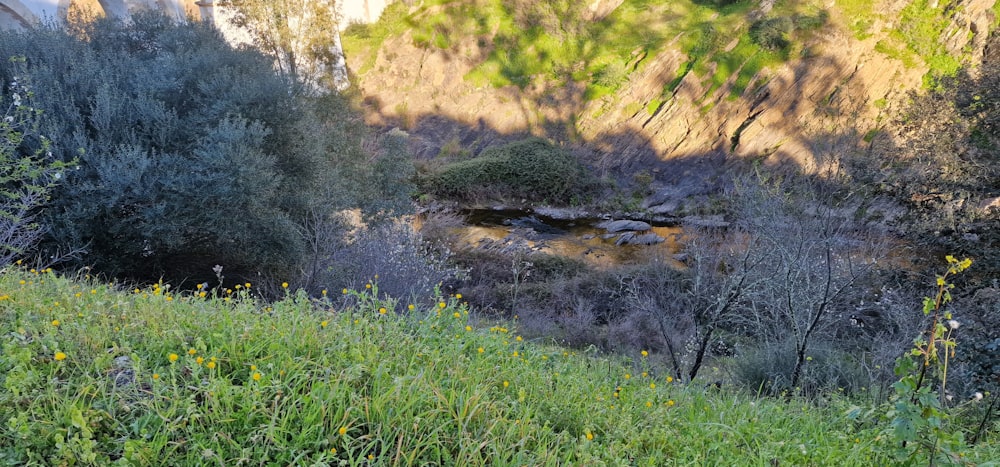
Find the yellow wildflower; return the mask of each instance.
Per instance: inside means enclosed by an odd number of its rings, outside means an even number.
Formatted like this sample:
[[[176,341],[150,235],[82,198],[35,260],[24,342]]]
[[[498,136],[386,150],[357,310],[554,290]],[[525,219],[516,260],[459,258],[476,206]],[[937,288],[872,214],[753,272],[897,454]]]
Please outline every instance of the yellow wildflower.
[[[61,361],[67,358],[66,354],[60,351],[57,351],[54,355],[54,359],[57,361]]]
[[[58,327],[61,323],[58,319],[57,319],[55,319],[51,322],[52,326]]]
[[[345,436],[348,430],[349,429],[345,426],[343,426],[339,428],[338,433],[343,436],[344,434]]]
[[[168,355],[168,359],[170,362],[174,362],[178,360],[179,356],[175,353],[172,353]]]
[[[648,352],[646,350],[642,350],[641,352],[641,356],[644,357],[648,357]]]
[[[259,381],[261,379],[262,375],[258,372],[254,372],[252,375],[252,379],[255,381]]]

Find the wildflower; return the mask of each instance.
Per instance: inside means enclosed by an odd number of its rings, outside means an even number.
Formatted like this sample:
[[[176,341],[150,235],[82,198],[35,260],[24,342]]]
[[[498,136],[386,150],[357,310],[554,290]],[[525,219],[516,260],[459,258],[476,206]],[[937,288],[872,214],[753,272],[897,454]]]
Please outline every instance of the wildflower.
[[[178,360],[179,356],[175,353],[172,353],[168,355],[168,359],[170,362],[174,362]]]
[[[502,382],[504,388],[510,387],[509,386],[509,382],[505,380],[504,382],[503,380],[503,384]]]
[[[207,368],[209,369],[213,369],[216,367],[216,363],[213,361],[209,361],[206,365]]]
[[[281,285],[283,289],[287,289],[289,286],[290,285],[286,282],[283,282]]]
[[[666,402],[666,405],[669,407],[673,407],[675,405],[675,401],[671,399]]]
[[[58,327],[61,323],[58,319],[57,319],[55,319],[51,322],[52,326]]]
[[[60,351],[57,351],[54,355],[54,359],[57,361],[61,361],[67,358],[66,354]]]
[[[366,289],[370,289],[372,288],[372,284],[370,283],[366,284]]]
[[[641,352],[641,356],[644,357],[648,357],[648,352],[646,350],[642,350]]]
[[[165,299],[167,301],[173,301],[173,297],[169,296],[166,296]]]
[[[24,280],[20,280],[19,283],[21,285],[25,285],[26,283],[26,281]]]
[[[477,350],[479,354],[480,353],[481,354],[485,352],[485,349],[483,347],[479,347]]]
[[[373,454],[369,454],[367,457],[367,458],[369,461],[373,461],[375,457]]]
[[[642,372],[642,377],[644,378],[648,377],[648,372],[644,372],[646,371]]]
[[[196,362],[199,366],[200,365],[204,362],[204,358],[200,356],[196,358]]]
[[[628,380],[631,378],[631,375],[627,373],[626,373],[624,377],[627,381]]]
[[[252,371],[256,371],[257,369],[256,365],[250,365],[250,370]]]
[[[646,403],[646,407],[648,408],[651,408],[653,404],[651,401],[647,401]]]
[[[412,311],[416,308],[415,307],[413,304],[409,304],[408,306],[408,310]]]
[[[453,313],[453,315],[455,318],[461,318],[461,314],[457,312]]]
[[[9,300],[10,298],[11,297],[7,294],[3,294],[5,295],[0,295],[0,301]]]
[[[202,298],[206,297],[206,292],[204,291],[200,291],[198,295]]]
[[[472,326],[466,326],[465,329],[466,332],[472,331]]]
[[[519,357],[519,353],[518,351],[514,351],[513,354],[514,357]]]
[[[142,291],[138,288],[136,288],[132,291],[136,294],[142,293],[140,292]]]
[[[979,392],[976,392],[974,395],[974,400],[979,401],[983,399],[983,393]]]
[[[649,387],[651,388],[649,389],[654,389],[656,388],[656,384],[654,383],[650,383]]]
[[[92,295],[97,293],[96,289],[91,289],[90,293],[92,294]]]
[[[447,307],[446,303],[442,302],[440,302],[439,305],[440,308],[443,309]]]
[[[261,379],[262,375],[258,372],[254,372],[252,375],[252,379],[255,381],[259,381]]]
[[[197,350],[193,348],[190,348],[187,353],[192,356],[196,354],[197,352]]]
[[[339,428],[338,433],[342,436],[347,434],[348,428],[345,426],[343,426]]]
[[[337,449],[335,448],[331,448],[330,451],[331,454],[335,454],[337,453]]]
[[[161,376],[157,373],[153,373],[152,377],[154,380],[158,380],[160,377]]]
[[[674,379],[673,380],[672,376],[667,376],[666,378],[666,382],[668,383],[672,383]]]
[[[947,322],[950,329],[955,330],[959,328],[960,324],[957,320],[952,319]]]
[[[328,326],[328,321],[324,320],[325,321],[321,321],[320,325],[323,329],[324,328]]]
[[[387,309],[384,307],[382,307],[378,309],[379,313],[379,314],[384,315],[387,313]]]
[[[345,288],[341,291],[343,292],[341,293],[346,295],[348,293],[348,289],[346,288]]]
[[[322,289],[321,294],[324,297],[326,297],[328,293],[327,289]]]
[[[588,430],[585,435],[586,439],[589,441],[593,440],[594,439],[594,435]]]
[[[519,342],[523,341],[523,338],[519,335],[520,336],[516,336],[515,340]]]
[[[248,282],[244,284],[244,287],[247,289],[251,288],[251,283]]]

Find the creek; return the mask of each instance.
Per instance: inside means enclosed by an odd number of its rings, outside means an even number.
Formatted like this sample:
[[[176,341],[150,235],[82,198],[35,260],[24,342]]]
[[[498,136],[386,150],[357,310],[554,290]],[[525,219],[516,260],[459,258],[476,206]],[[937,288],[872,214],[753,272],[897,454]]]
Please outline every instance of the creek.
[[[483,247],[492,245],[502,247],[519,243],[528,247],[533,251],[580,260],[593,267],[607,268],[644,261],[657,256],[676,262],[674,256],[680,253],[683,229],[675,224],[649,223],[649,229],[631,233],[636,235],[654,234],[664,241],[650,245],[620,244],[621,234],[627,234],[632,231],[612,233],[598,225],[608,219],[593,218],[559,219],[524,210],[498,210],[481,209],[463,211],[465,223],[454,230],[460,246]]]

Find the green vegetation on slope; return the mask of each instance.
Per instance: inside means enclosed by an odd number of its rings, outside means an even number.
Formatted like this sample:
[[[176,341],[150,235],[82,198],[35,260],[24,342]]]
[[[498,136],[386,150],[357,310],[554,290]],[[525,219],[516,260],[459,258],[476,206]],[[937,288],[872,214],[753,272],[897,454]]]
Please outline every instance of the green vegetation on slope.
[[[821,406],[792,400],[762,399],[694,385],[685,386],[650,368],[645,355],[634,362],[590,356],[525,342],[504,324],[487,328],[471,321],[460,296],[442,299],[433,308],[409,310],[403,303],[377,300],[378,284],[314,302],[295,292],[269,306],[253,300],[250,288],[190,295],[175,295],[166,284],[128,292],[90,279],[68,280],[49,273],[7,268],[0,277],[0,327],[3,351],[0,357],[0,461],[6,464],[147,465],[229,465],[248,459],[279,465],[341,462],[345,465],[526,465],[589,465],[626,462],[636,465],[711,463],[739,459],[747,465],[884,465],[887,460],[878,454],[879,427],[856,426],[841,415],[848,403],[835,397]]]
[[[826,12],[816,5],[780,1],[762,22],[774,20],[789,26],[782,31],[772,31],[779,42],[763,43],[751,35],[747,17],[756,8],[752,2],[703,2],[695,1],[659,2],[648,0],[626,1],[605,18],[597,20],[587,17],[587,10],[575,2],[478,0],[462,1],[436,0],[422,3],[419,8],[409,9],[401,1],[391,5],[375,25],[353,25],[344,35],[344,48],[348,55],[364,55],[368,59],[357,73],[363,75],[372,69],[378,49],[386,39],[409,31],[414,45],[424,48],[435,48],[458,54],[478,64],[465,78],[476,86],[516,86],[523,89],[534,83],[574,81],[586,84],[585,98],[592,101],[614,93],[626,82],[630,74],[640,69],[654,56],[670,44],[674,44],[695,63],[697,76],[710,79],[709,89],[716,90],[734,75],[737,83],[731,91],[734,97],[740,95],[753,77],[767,65],[779,63],[801,48],[793,43],[826,23]],[[476,38],[477,48],[463,48],[458,44]],[[735,40],[740,46],[730,47]]]

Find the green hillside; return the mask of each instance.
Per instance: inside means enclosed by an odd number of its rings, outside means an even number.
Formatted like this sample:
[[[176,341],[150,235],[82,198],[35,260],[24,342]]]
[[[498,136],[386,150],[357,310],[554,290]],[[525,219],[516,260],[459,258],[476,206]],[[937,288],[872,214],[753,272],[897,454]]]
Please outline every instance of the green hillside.
[[[176,294],[165,284],[131,291],[87,278],[66,279],[49,272],[31,272],[12,267],[0,273],[0,323],[3,351],[0,361],[0,462],[7,465],[710,465],[738,463],[742,465],[886,465],[893,446],[885,422],[854,422],[845,415],[852,406],[876,397],[849,400],[835,394],[813,401],[767,398],[699,385],[686,386],[651,368],[644,354],[628,360],[522,341],[515,323],[488,323],[472,320],[460,296],[439,298],[437,307],[409,309],[405,303],[377,300],[378,280],[367,290],[336,291],[316,301],[289,290],[285,299],[266,306],[254,298],[252,283],[238,289]],[[973,461],[997,457],[996,447],[982,446],[965,454]]]

